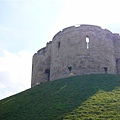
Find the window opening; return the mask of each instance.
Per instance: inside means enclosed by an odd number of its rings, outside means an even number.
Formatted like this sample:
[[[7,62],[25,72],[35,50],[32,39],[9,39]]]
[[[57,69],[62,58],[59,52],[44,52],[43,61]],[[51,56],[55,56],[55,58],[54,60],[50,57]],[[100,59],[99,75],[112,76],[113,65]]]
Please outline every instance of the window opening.
[[[88,36],[86,36],[86,37],[87,49],[89,49],[89,43],[90,41]]]
[[[60,42],[58,42],[58,50],[60,47]]]
[[[104,67],[105,74],[107,74],[107,72],[108,68],[106,67]]]
[[[116,66],[117,74],[119,74],[118,62],[118,59],[116,59]]]
[[[45,72],[47,74],[47,78],[49,82],[50,80],[50,69],[46,69]]]
[[[72,67],[70,67],[72,66],[68,67],[69,72],[71,73]]]

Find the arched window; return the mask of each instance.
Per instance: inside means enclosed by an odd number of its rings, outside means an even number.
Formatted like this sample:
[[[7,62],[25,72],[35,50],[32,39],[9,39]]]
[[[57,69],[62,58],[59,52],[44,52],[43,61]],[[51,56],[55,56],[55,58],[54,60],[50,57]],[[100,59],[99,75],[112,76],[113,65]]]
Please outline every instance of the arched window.
[[[106,67],[104,67],[105,74],[107,74],[107,72],[108,68]]]
[[[90,41],[88,36],[86,36],[86,39],[87,49],[89,49],[89,43]]]
[[[68,67],[69,72],[71,73],[72,67],[70,67],[72,66]]]

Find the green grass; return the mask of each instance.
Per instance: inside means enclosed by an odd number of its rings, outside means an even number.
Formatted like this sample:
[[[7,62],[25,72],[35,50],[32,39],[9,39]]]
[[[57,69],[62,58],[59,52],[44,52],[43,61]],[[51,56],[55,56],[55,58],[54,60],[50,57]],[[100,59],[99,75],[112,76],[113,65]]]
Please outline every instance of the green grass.
[[[18,94],[7,98],[0,101],[0,120],[120,120],[120,75],[107,75],[103,74],[105,75],[85,75],[67,78],[50,82],[44,83]]]

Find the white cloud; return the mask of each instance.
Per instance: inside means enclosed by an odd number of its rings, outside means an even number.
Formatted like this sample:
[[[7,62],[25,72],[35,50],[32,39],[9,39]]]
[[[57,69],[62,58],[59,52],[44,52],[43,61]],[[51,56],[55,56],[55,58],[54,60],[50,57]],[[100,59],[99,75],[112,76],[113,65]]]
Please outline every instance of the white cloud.
[[[31,75],[32,59],[32,54],[27,52],[28,51],[21,51],[15,54],[9,52],[5,50],[3,52],[4,55],[1,57],[0,58],[0,67],[1,65],[0,70],[0,99],[1,99],[8,96],[15,94],[24,90],[30,88],[31,84]]]

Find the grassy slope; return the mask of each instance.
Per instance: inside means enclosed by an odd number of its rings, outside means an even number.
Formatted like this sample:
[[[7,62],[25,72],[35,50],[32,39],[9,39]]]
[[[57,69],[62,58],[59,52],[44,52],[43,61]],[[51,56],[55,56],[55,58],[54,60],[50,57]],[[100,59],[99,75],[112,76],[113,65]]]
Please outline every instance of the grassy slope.
[[[116,75],[84,75],[80,76],[72,77],[55,81],[51,82],[44,83],[18,94],[2,100],[0,102],[0,120],[63,120],[92,120],[96,119],[100,120],[120,120],[120,76]]]

